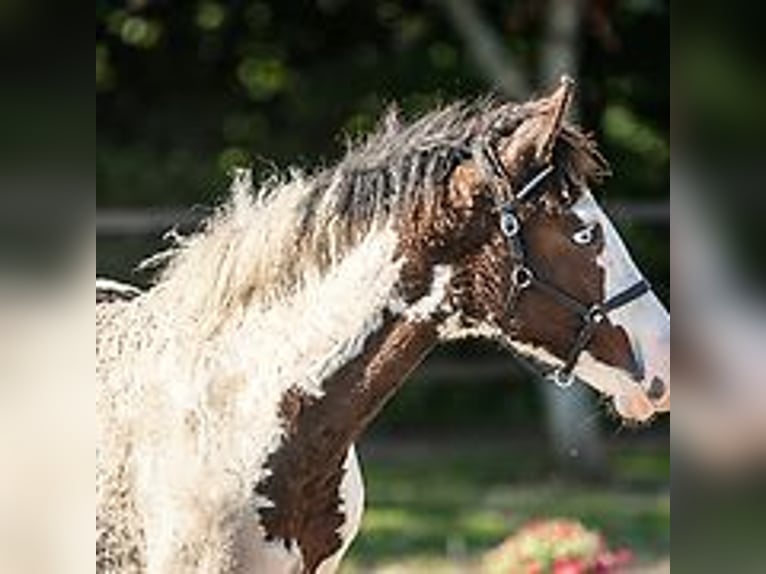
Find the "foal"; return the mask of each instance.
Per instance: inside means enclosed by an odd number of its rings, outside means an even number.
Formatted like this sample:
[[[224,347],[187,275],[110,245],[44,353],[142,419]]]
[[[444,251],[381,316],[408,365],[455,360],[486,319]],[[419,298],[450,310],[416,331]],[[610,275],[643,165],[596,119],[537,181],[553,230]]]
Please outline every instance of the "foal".
[[[153,287],[142,293],[110,283],[97,294],[97,354],[99,437],[97,455],[97,568],[98,572],[333,574],[359,528],[363,506],[363,486],[353,444],[410,372],[440,340],[473,336],[489,338],[549,368],[553,381],[565,387],[577,376],[613,399],[617,411],[627,419],[643,420],[669,408],[669,316],[632,262],[616,232],[588,190],[588,181],[603,175],[607,167],[590,140],[563,120],[572,89],[566,80],[551,96],[519,106],[486,102],[449,106],[404,126],[390,114],[378,131],[332,168],[308,177],[296,175],[253,193],[248,171],[236,174],[231,201],[171,255]]]

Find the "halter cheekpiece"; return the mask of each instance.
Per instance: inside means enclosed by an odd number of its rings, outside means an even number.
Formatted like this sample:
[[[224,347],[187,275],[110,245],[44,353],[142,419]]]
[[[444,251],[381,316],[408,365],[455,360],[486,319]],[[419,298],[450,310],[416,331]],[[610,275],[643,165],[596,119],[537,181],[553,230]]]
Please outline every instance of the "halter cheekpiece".
[[[528,262],[522,234],[524,221],[519,210],[521,206],[533,203],[540,196],[541,184],[554,172],[554,166],[549,164],[528,181],[518,193],[511,194],[511,178],[496,154],[492,140],[487,138],[472,150],[481,168],[489,178],[495,192],[495,197],[504,197],[505,201],[498,201],[499,225],[509,247],[511,267],[510,276],[512,284],[508,300],[509,306],[515,306],[523,292],[534,288],[547,295],[578,316],[582,324],[563,365],[551,371],[545,376],[562,389],[571,386],[575,380],[574,370],[580,357],[592,339],[598,325],[607,320],[610,312],[628,305],[650,291],[650,284],[644,278],[603,302],[592,304],[584,303],[557,286],[538,277]]]

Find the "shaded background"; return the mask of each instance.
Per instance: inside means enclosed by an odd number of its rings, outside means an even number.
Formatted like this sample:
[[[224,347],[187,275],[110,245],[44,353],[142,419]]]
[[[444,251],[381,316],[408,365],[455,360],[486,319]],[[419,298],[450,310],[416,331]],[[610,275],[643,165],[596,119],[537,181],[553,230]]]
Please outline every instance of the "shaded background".
[[[564,71],[577,79],[576,119],[596,136],[615,173],[598,192],[607,204],[624,206],[618,222],[640,265],[667,303],[669,288],[669,55],[669,7],[661,0],[363,1],[216,1],[96,1],[98,273],[145,285],[151,278],[134,271],[140,260],[164,245],[163,231],[178,222],[193,222],[225,198],[229,170],[233,165],[252,164],[257,175],[295,165],[308,169],[333,162],[343,154],[347,140],[368,132],[387,105],[396,101],[409,117],[444,102],[494,93],[517,100],[548,91]],[[462,342],[437,351],[377,420],[361,450],[369,492],[369,507],[361,537],[354,546],[348,571],[376,569],[393,563],[411,571],[465,565],[530,518],[569,515],[605,532],[609,542],[635,550],[641,563],[661,562],[669,551],[669,421],[661,420],[649,429],[624,429],[584,388],[561,396],[489,345]]]
[[[766,504],[766,319],[766,251],[766,147],[763,136],[766,129],[766,78],[763,63],[766,52],[762,34],[766,7],[760,2],[703,0],[677,3],[678,17],[673,20],[672,134],[676,151],[672,179],[674,224],[673,249],[673,297],[675,302],[674,363],[675,404],[673,441],[674,539],[674,565],[688,572],[761,572],[766,564],[766,524],[762,519]]]

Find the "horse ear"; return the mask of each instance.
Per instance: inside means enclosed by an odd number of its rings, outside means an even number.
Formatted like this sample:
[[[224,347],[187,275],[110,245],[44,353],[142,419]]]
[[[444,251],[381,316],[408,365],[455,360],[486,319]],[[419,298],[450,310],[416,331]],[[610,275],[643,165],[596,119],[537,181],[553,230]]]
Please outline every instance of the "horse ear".
[[[556,140],[563,126],[564,119],[568,110],[573,94],[574,82],[569,76],[562,76],[559,87],[544,101],[543,118],[544,123],[540,138],[538,139],[536,155],[538,160],[543,163],[550,162],[553,149]]]

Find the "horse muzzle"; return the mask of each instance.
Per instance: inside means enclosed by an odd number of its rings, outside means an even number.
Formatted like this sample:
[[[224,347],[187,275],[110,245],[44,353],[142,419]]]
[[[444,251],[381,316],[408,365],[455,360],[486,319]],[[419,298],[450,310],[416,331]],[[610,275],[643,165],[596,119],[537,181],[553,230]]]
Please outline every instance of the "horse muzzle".
[[[622,392],[615,393],[614,400],[615,408],[623,418],[645,421],[656,414],[670,412],[670,331],[669,322],[657,332],[651,333],[643,332],[636,342],[636,350],[637,360],[641,365],[641,376],[634,381],[632,387],[622,387]]]

